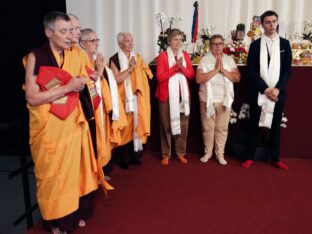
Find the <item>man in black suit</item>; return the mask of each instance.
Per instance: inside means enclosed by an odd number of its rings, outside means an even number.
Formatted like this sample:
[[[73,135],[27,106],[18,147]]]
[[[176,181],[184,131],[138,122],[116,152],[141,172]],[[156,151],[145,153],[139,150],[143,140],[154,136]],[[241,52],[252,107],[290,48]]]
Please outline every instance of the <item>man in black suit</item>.
[[[261,16],[261,23],[264,30],[264,35],[260,38],[252,43],[249,50],[247,65],[248,83],[248,90],[250,93],[250,123],[248,149],[246,153],[246,161],[242,162],[242,167],[249,168],[253,162],[257,143],[258,134],[263,127],[268,134],[267,144],[270,150],[270,161],[277,167],[288,171],[288,166],[281,162],[279,158],[280,148],[280,125],[286,97],[286,87],[290,76],[292,56],[289,41],[278,36],[278,16],[276,12],[272,11],[266,11]]]

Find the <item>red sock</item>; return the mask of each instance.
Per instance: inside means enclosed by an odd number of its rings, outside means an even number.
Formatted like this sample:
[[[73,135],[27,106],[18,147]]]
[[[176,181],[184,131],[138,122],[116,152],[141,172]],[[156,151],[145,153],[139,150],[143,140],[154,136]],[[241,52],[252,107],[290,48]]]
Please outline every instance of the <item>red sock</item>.
[[[274,165],[279,168],[284,170],[288,170],[289,168],[287,165],[280,161],[276,162],[275,161]]]
[[[252,165],[253,161],[251,160],[247,160],[245,161],[240,165],[244,168],[248,168]]]

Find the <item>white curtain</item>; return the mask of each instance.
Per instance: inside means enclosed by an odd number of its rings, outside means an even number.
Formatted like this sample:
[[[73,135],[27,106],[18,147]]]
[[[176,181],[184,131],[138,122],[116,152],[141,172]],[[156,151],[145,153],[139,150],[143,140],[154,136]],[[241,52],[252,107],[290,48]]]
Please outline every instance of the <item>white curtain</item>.
[[[82,28],[89,27],[96,31],[100,40],[100,50],[107,58],[113,55],[118,49],[116,38],[117,33],[121,31],[127,31],[133,33],[135,51],[141,54],[147,63],[156,57],[158,53],[157,38],[160,31],[160,27],[156,21],[155,14],[159,12],[164,12],[167,17],[176,16],[183,18],[181,22],[174,25],[184,31],[187,35],[187,41],[190,42],[191,36],[192,19],[194,8],[193,6],[194,0],[66,0],[67,12],[77,15],[80,19]],[[275,10],[279,15],[280,31],[280,35],[287,38],[291,33],[303,31],[304,20],[312,19],[312,0],[203,0],[199,0],[199,29],[215,26],[214,33],[218,33],[224,35],[228,35],[231,30],[235,29],[238,23],[244,23],[248,32],[253,15],[260,15],[267,10]]]

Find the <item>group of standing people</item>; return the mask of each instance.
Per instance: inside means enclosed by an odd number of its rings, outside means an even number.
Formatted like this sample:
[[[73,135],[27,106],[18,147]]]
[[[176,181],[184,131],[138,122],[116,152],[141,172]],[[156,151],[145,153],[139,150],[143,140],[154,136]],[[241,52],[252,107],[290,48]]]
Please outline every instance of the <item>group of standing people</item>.
[[[60,12],[50,12],[44,18],[45,33],[48,40],[42,47],[32,50],[27,56],[25,63],[26,72],[25,85],[26,98],[30,116],[30,143],[32,155],[35,166],[35,174],[37,182],[37,200],[45,225],[54,233],[72,232],[77,226],[82,227],[86,225],[85,221],[92,213],[93,208],[92,203],[93,195],[100,185],[105,193],[114,188],[107,182],[108,178],[104,175],[110,170],[111,152],[118,147],[123,149],[130,155],[128,159],[123,159],[125,167],[129,163],[141,164],[138,157],[150,133],[150,98],[148,78],[152,78],[152,74],[140,55],[133,52],[133,40],[130,33],[118,33],[117,40],[120,48],[119,52],[111,58],[110,67],[106,66],[102,55],[97,52],[99,40],[92,29],[80,30],[80,22],[77,16]]]
[[[280,146],[280,125],[285,102],[287,83],[290,77],[292,56],[289,41],[278,36],[278,14],[273,11],[266,11],[261,16],[261,24],[264,30],[262,37],[251,44],[248,56],[247,67],[247,75],[250,110],[250,126],[247,150],[245,154],[246,161],[241,164],[242,168],[248,168],[252,165],[257,145],[258,134],[264,131],[268,136],[268,146],[270,150],[270,160],[275,166],[287,171],[289,167],[279,160]],[[210,49],[207,55],[201,59],[196,72],[196,81],[199,85],[199,100],[204,148],[204,155],[200,158],[200,162],[207,163],[212,156],[214,150],[217,161],[222,165],[226,166],[227,162],[224,157],[224,149],[227,138],[231,107],[234,100],[234,91],[233,84],[240,81],[240,74],[233,58],[223,53],[224,45],[224,38],[218,34],[214,34],[210,40]],[[185,150],[190,110],[190,94],[188,81],[194,78],[194,71],[188,54],[182,50],[182,31],[173,28],[168,35],[169,48],[158,56],[156,77],[158,81],[156,96],[159,100],[161,146],[162,154],[161,164],[168,165],[171,157],[171,139],[174,138],[177,157],[182,163],[186,164]]]
[[[148,81],[153,75],[141,56],[133,52],[133,39],[131,33],[118,33],[117,40],[120,50],[110,58],[108,67],[105,63],[103,55],[98,52],[99,39],[94,31],[88,28],[81,30],[78,16],[58,12],[49,12],[44,19],[45,34],[48,40],[42,47],[34,50],[27,56],[25,88],[30,116],[30,144],[35,167],[35,174],[37,182],[37,200],[45,223],[54,233],[71,232],[78,226],[84,226],[86,218],[91,215],[93,194],[100,183],[105,192],[114,188],[108,182],[105,176],[111,169],[111,151],[120,158],[120,167],[127,169],[130,163],[140,165],[140,157],[150,131],[150,94]],[[265,35],[251,44],[247,65],[250,96],[251,123],[248,152],[242,166],[247,169],[253,162],[256,138],[261,126],[270,129],[271,160],[276,166],[283,169],[289,168],[279,160],[279,127],[285,101],[285,91],[291,68],[291,53],[289,43],[277,35],[278,15],[272,11],[267,11],[260,17]],[[161,150],[161,164],[167,166],[171,158],[173,140],[177,159],[184,164],[188,163],[186,156],[186,143],[191,107],[189,81],[195,78],[195,73],[188,53],[182,50],[182,31],[173,28],[168,35],[168,48],[158,56],[156,73],[157,83],[156,96],[159,101],[159,111]],[[214,148],[217,161],[222,165],[226,165],[224,150],[227,137],[231,106],[234,99],[233,83],[240,81],[240,74],[233,58],[223,53],[224,38],[217,34],[211,37],[209,53],[201,59],[196,72],[196,82],[200,85],[199,97],[203,139],[205,153],[199,160],[205,164],[212,157]]]

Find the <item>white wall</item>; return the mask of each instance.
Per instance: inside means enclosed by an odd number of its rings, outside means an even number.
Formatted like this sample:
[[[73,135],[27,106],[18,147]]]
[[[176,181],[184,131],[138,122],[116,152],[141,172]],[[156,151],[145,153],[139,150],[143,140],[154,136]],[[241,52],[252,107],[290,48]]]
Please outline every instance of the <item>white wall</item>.
[[[156,23],[155,14],[161,11],[168,16],[181,16],[184,20],[180,23],[180,27],[187,35],[188,42],[191,38],[191,34],[192,20],[194,8],[193,6],[194,0],[67,0],[67,12],[75,14],[80,17],[82,28],[89,27],[95,30],[101,40],[100,49],[107,58],[114,54],[118,49],[116,38],[116,34],[121,31],[128,31],[132,33],[135,41],[135,48],[136,52],[141,53],[147,62],[151,61],[158,53],[158,47],[156,43],[160,28]],[[274,10],[279,14],[280,34],[284,36],[294,32],[302,32],[304,20],[312,19],[312,0],[208,0],[199,0],[199,29],[205,27],[216,26],[215,33],[219,33],[225,35],[235,28],[238,23],[245,23],[247,31],[254,15],[260,15],[267,10]]]

